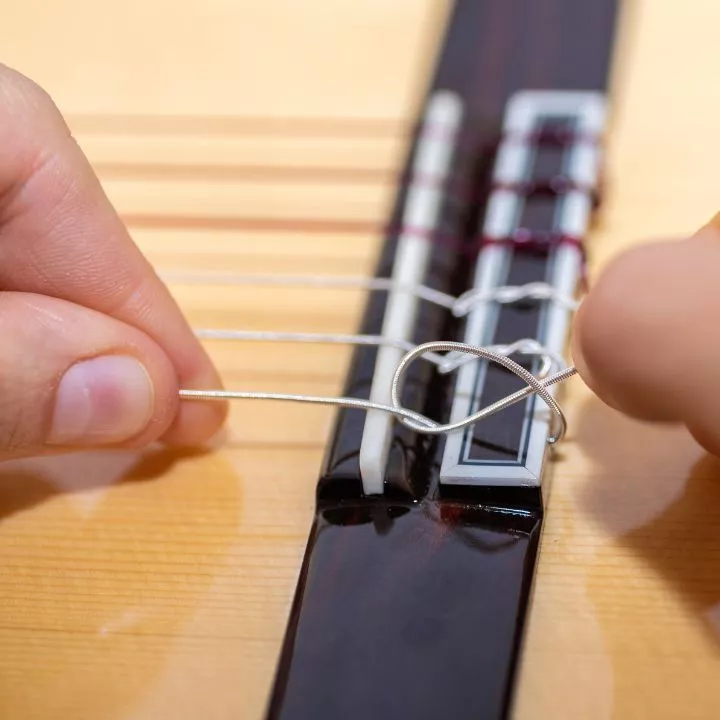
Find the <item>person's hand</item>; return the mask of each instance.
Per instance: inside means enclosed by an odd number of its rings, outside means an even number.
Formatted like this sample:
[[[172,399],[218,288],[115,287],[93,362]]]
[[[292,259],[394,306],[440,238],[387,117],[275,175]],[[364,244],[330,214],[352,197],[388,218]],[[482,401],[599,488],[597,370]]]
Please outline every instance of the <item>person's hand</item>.
[[[583,380],[605,403],[630,416],[645,420],[684,423],[704,449],[720,456],[720,215],[690,238],[642,246],[623,254],[607,267],[581,304],[574,324],[572,346],[573,359]]]
[[[133,242],[103,192],[91,168],[50,98],[30,80],[0,65],[0,459],[103,446],[138,447],[159,440],[169,443],[200,444],[214,434],[223,422],[227,409],[224,404],[179,402],[179,388],[220,388],[220,379],[170,295]]]

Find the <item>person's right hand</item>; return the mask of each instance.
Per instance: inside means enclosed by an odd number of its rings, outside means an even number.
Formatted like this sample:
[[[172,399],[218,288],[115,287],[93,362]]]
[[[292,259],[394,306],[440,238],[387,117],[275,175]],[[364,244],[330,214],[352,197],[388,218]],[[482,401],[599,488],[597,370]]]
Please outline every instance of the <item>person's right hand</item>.
[[[103,446],[139,447],[157,440],[183,444],[200,444],[219,429],[227,410],[225,404],[178,402],[179,388],[220,388],[220,379],[170,295],[133,242],[108,201],[94,173],[50,98],[30,80],[0,65],[0,459]]]
[[[573,358],[581,377],[605,403],[630,416],[645,420],[684,423],[707,451],[720,456],[720,215],[688,239],[640,246],[616,258],[600,276],[582,303],[575,320],[573,334]]]

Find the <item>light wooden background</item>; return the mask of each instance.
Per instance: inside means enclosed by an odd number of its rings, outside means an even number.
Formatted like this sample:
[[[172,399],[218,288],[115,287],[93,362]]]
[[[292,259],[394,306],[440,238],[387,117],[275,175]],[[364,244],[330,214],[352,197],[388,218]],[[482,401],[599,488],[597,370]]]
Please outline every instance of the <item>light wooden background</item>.
[[[446,8],[444,0],[183,0],[128,0],[117,2],[25,0],[8,8],[0,25],[2,60],[36,79],[53,95],[100,174],[109,195],[158,269],[359,274],[373,267],[417,94],[422,89]],[[0,465],[0,717],[88,720],[218,718],[261,719],[310,522],[316,477],[333,413],[327,409],[236,403],[226,434],[208,454],[111,453]],[[603,407],[576,380],[565,397],[571,430],[557,465],[518,697],[517,716],[522,719],[716,718],[720,709],[720,463],[706,458],[683,432],[632,423]],[[607,205],[591,244],[594,271],[616,252],[647,237],[691,232],[718,210],[720,7],[716,0],[630,0],[616,72]],[[196,326],[353,331],[364,299],[357,293],[174,287],[177,297]],[[229,387],[334,393],[340,387],[348,354],[342,349],[306,348],[291,355],[282,347],[215,344],[210,347]]]

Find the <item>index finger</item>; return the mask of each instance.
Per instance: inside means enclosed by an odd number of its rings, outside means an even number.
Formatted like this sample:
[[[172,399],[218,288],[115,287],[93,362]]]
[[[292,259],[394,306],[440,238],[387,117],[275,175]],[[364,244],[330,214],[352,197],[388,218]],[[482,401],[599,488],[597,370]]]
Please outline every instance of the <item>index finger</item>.
[[[186,388],[220,387],[220,378],[169,292],[135,244],[104,193],[100,183],[51,98],[33,82],[9,68],[0,65],[0,289],[48,295],[96,310],[140,329],[156,341],[167,354],[177,374],[178,384]],[[200,443],[216,432],[228,411],[224,404],[182,403],[177,417],[163,439],[175,443]]]

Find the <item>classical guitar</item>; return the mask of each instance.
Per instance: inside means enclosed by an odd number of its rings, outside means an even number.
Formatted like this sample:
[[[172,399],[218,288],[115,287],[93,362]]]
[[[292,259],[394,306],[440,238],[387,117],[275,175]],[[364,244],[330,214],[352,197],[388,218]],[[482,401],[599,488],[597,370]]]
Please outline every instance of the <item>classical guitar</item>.
[[[244,398],[233,402],[228,431],[206,450],[97,453],[0,465],[1,638],[0,717],[17,718],[455,718],[712,718],[720,700],[716,682],[718,468],[680,430],[636,424],[599,405],[577,379],[548,387],[550,405],[537,391],[452,433],[432,434],[412,426],[412,417],[455,423],[528,386],[501,364],[434,347],[407,367],[399,403],[416,415]],[[561,368],[575,303],[588,276],[617,250],[650,235],[687,232],[715,211],[715,138],[720,102],[702,68],[718,64],[715,34],[720,12],[710,3],[519,0],[327,3],[128,2],[113,8],[72,0],[68,4],[18,8],[0,31],[7,62],[37,79],[53,94],[123,219],[206,341],[230,390],[364,399],[388,407],[394,371],[410,348],[442,340],[494,348],[542,380]],[[318,342],[290,341],[298,333],[313,334]]]

